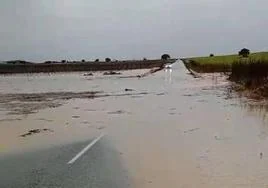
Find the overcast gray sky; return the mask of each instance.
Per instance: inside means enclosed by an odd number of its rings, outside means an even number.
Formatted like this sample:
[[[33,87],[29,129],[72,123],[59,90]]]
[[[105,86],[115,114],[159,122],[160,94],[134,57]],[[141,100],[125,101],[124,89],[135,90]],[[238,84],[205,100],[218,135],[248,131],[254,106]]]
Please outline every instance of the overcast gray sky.
[[[260,51],[267,50],[268,40],[267,33],[268,27],[267,0],[93,0],[0,0],[0,60],[21,59],[36,61],[70,59],[91,59],[108,57],[120,59],[139,59],[144,57],[153,58],[158,58],[164,53],[169,53],[174,57],[207,55],[211,53],[233,53],[246,46],[253,51]]]

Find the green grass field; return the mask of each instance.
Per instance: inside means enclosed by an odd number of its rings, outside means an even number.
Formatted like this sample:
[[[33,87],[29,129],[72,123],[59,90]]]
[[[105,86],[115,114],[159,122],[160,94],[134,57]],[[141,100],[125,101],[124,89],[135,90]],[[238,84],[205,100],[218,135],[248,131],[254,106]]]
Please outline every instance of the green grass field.
[[[238,84],[239,91],[247,93],[247,97],[253,97],[256,99],[268,98],[268,52],[258,52],[256,53],[252,53],[247,57],[242,57],[238,55],[228,55],[208,57],[198,57],[181,59],[184,63],[187,69],[192,73],[196,72],[201,73],[205,73],[224,72],[229,74],[229,80],[234,82]]]
[[[237,54],[229,55],[216,56],[210,57],[197,57],[187,58],[181,59],[184,63],[187,68],[195,71],[200,73],[219,72],[230,72],[233,64],[239,62],[258,62],[256,61],[268,62],[268,52],[255,52],[257,53],[252,53],[248,56],[250,57],[244,58],[242,57]]]
[[[197,63],[201,65],[212,64],[231,64],[240,60],[242,58],[237,54],[233,55],[225,55],[221,56],[207,57],[202,57],[186,58],[192,60]],[[268,52],[257,52],[249,55],[249,59],[256,60],[268,60]]]

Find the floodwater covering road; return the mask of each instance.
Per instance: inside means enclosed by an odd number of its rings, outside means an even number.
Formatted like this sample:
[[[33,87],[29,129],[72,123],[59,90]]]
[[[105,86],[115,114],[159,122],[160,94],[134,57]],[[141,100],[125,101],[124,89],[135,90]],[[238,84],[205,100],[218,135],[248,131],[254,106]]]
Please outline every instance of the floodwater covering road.
[[[230,95],[228,82],[225,76],[217,74],[206,74],[199,78],[194,78],[188,74],[182,63],[173,64],[172,70],[164,70],[143,78],[121,78],[122,75],[104,76],[100,73],[90,76],[86,76],[82,73],[69,73],[2,76],[0,82],[0,187],[95,187],[102,188],[119,187],[148,188],[179,187],[188,188],[202,187],[207,188],[224,187],[268,187],[268,150],[267,143],[268,129],[265,108],[254,105],[234,95]],[[122,76],[141,74],[144,70],[124,71]]]

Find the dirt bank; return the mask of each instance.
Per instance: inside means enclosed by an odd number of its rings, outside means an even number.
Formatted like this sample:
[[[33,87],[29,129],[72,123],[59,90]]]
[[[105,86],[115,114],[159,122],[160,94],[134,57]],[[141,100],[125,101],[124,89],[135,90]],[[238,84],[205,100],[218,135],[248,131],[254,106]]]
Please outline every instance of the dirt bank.
[[[224,72],[230,72],[231,70],[231,66],[227,64],[208,63],[204,64],[199,63],[194,60],[188,59],[181,59],[181,60],[184,64],[187,69],[192,73],[196,72],[197,73],[207,73]]]
[[[157,60],[135,61],[128,61],[108,62],[110,63],[104,62],[91,62],[63,63],[44,63],[20,64],[16,65],[10,64],[1,64],[0,67],[0,74],[26,73],[30,73],[53,72],[65,72],[88,71],[105,71],[120,70],[143,69],[150,69],[156,67],[162,67],[166,64],[170,64],[175,62],[178,59],[171,59],[169,60]]]

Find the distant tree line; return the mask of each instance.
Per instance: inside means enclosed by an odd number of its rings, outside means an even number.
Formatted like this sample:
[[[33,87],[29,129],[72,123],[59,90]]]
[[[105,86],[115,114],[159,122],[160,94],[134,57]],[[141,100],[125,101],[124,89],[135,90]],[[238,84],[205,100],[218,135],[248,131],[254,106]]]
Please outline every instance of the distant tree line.
[[[45,61],[44,63],[48,64],[63,63],[82,63],[80,62],[84,63],[89,62],[91,61],[85,61],[87,60],[83,59],[80,61],[69,61],[62,59],[64,60],[58,61]],[[163,54],[161,57],[162,60],[169,60],[171,58],[169,54]],[[112,61],[112,59],[108,57],[103,60],[107,63],[112,62],[120,62],[119,61],[115,59]],[[95,59],[94,62],[100,62],[100,59]],[[145,61],[149,60],[148,59],[144,57],[142,60]],[[123,60],[122,62],[124,62]]]
[[[238,53],[239,56],[244,57],[248,57],[250,54],[250,50],[246,48],[242,48],[244,49],[241,49]],[[214,57],[214,54],[212,53],[208,56],[213,57]]]

